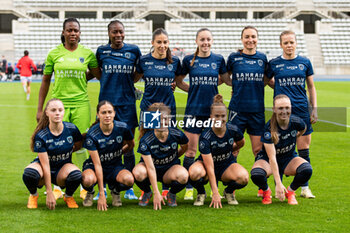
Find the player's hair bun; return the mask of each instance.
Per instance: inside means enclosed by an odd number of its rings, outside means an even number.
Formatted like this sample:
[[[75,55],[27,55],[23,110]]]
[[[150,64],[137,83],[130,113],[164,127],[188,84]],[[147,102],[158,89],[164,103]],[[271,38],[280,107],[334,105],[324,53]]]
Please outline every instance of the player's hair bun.
[[[213,103],[223,103],[223,96],[220,94],[218,94],[214,96]]]

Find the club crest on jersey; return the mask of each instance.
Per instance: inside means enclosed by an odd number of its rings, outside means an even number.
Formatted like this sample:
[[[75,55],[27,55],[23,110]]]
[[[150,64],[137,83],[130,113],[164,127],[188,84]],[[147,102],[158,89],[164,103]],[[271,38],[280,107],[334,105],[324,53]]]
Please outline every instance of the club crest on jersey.
[[[36,141],[35,144],[36,148],[41,148],[42,145],[40,141]]]
[[[70,145],[73,141],[73,137],[72,136],[68,136],[67,139],[68,143],[70,143]]]
[[[84,63],[85,59],[82,57],[80,57],[79,60],[81,63]]]
[[[212,70],[213,68],[215,70],[217,68],[217,64],[215,63],[211,63]]]
[[[292,137],[295,137],[297,135],[297,131],[295,130],[294,129],[291,133]]]
[[[177,143],[175,142],[171,144],[172,149],[176,149],[177,147]]]
[[[300,70],[304,70],[304,68],[305,68],[303,64],[299,64],[299,68]]]
[[[122,137],[121,136],[117,136],[116,141],[119,143],[123,142],[122,141]]]
[[[229,140],[229,144],[232,145],[233,145],[234,140],[232,139],[234,138],[230,138]]]
[[[125,57],[128,58],[132,57],[131,56],[131,55],[128,51],[126,54],[125,52]]]
[[[173,67],[173,65],[172,64],[168,64],[167,67],[169,71],[172,71]]]
[[[271,138],[271,133],[269,132],[265,132],[264,135],[264,137],[266,140],[270,140]]]
[[[259,59],[258,62],[259,66],[262,66],[263,65],[263,61]]]
[[[93,141],[91,139],[87,139],[86,142],[87,146],[92,146],[93,145]]]

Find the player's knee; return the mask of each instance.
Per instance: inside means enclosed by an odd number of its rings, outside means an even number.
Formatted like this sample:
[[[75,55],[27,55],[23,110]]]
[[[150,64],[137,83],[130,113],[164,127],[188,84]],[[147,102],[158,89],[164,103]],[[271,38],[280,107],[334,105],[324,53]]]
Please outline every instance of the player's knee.
[[[125,184],[127,186],[132,186],[134,183],[134,178],[131,174],[127,174],[129,175],[124,176],[123,180],[123,184]]]
[[[263,168],[259,168],[259,167],[257,168],[253,168],[251,171],[251,178],[253,181],[254,182],[256,180],[258,180],[262,178],[263,179],[265,178],[267,174],[265,170]]]
[[[132,170],[134,171],[132,172],[135,179],[136,180],[140,182],[146,179],[147,177],[147,173],[146,169],[141,169],[136,167]]]
[[[238,183],[242,185],[247,185],[249,180],[249,177],[248,172],[242,172],[238,177],[236,181]]]
[[[177,182],[179,182],[180,184],[184,184],[187,183],[189,175],[187,171],[184,169],[182,169],[182,170],[178,172],[177,176],[177,180],[176,178]]]
[[[40,174],[36,169],[30,168],[25,168],[24,171],[22,178],[24,183],[27,184],[38,184],[41,177],[40,178]]]
[[[66,182],[81,182],[82,178],[82,174],[80,170],[73,170],[73,171],[69,173],[66,179]]]
[[[189,176],[191,180],[196,181],[205,176],[205,172],[204,169],[201,168],[197,166],[191,166],[189,170]]]
[[[90,187],[96,183],[96,181],[95,177],[91,175],[87,175],[83,173],[82,176],[82,182],[83,186],[88,187]]]
[[[296,173],[308,178],[310,178],[311,177],[313,172],[311,164],[307,162],[306,162],[302,164],[296,169]]]

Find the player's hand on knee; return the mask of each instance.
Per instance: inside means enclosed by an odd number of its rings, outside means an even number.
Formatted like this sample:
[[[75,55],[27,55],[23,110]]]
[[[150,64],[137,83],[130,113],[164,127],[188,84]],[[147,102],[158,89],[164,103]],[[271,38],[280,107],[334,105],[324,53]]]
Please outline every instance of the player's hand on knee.
[[[221,199],[221,197],[219,193],[215,193],[217,194],[213,194],[211,204],[210,203],[209,207],[218,208],[222,208]]]
[[[46,206],[51,210],[54,210],[55,209],[56,201],[55,197],[52,191],[51,192],[47,192],[46,202]]]

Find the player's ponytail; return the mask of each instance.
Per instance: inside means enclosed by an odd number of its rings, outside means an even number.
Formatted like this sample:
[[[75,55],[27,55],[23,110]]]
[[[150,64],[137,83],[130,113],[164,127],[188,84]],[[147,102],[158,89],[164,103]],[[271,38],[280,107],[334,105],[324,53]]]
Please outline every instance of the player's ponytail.
[[[157,103],[153,103],[147,110],[147,111],[152,112],[156,112],[157,110],[161,113],[165,112],[169,115],[171,114],[171,110],[168,106],[163,103],[159,103],[161,102]],[[139,139],[140,139],[144,136],[147,131],[150,131],[150,129],[145,129],[143,125],[144,124],[141,124],[139,132]]]
[[[277,117],[275,112],[273,112],[273,114],[270,120],[271,138],[273,142],[275,145],[278,144],[279,140],[278,133],[278,126]],[[289,99],[289,97],[283,94],[278,94],[280,95],[275,96],[273,102],[273,106],[275,106],[275,104],[276,100],[280,99],[285,98]]]
[[[56,98],[52,98],[54,99],[50,99],[46,104],[45,109],[44,109],[40,119],[34,131],[34,132],[31,137],[31,144],[30,146],[32,151],[34,152],[35,137],[36,135],[39,131],[44,129],[49,126],[49,119],[47,115],[46,116],[46,111],[51,102],[56,101],[60,101],[60,102],[62,101]]]
[[[156,37],[157,36],[162,34],[166,36],[168,38],[169,38],[168,34],[165,29],[161,28],[158,28],[153,32],[152,37],[152,41],[153,43]],[[169,64],[173,63],[171,51],[169,47],[168,46],[166,53],[167,64]],[[153,51],[153,45],[151,48],[151,54]]]
[[[211,111],[212,113],[213,108],[217,106],[224,106],[227,110],[226,106],[223,101],[223,96],[220,94],[218,94],[214,96],[212,105],[211,106]]]
[[[190,66],[192,67],[194,64],[195,60],[199,53],[199,48],[197,45],[197,48],[191,61]],[[198,30],[196,34],[196,40],[198,37],[199,33],[203,31],[207,31],[211,33],[211,31],[207,28],[202,28]]]

